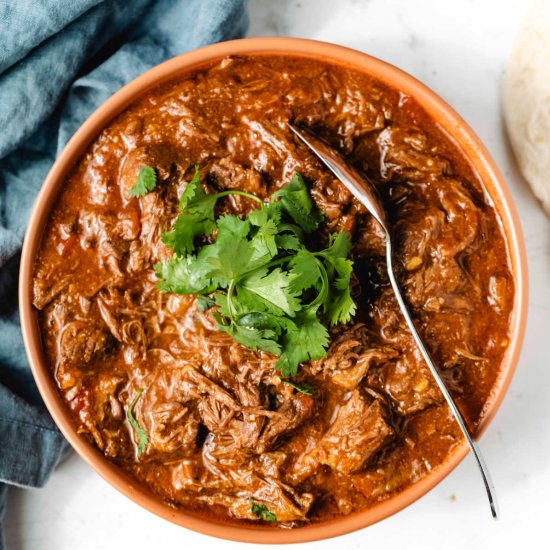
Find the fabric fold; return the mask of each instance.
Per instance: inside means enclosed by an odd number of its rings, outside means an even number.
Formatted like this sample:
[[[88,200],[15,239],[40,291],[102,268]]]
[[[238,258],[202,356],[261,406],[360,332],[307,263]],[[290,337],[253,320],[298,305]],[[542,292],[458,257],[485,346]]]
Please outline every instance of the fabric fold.
[[[0,5],[0,27],[2,31],[2,40],[3,46],[0,50],[0,74],[13,64],[25,57],[31,50],[64,28],[68,21],[72,21],[104,0],[83,0],[79,2],[52,0],[42,0],[38,2],[34,0],[4,0]]]

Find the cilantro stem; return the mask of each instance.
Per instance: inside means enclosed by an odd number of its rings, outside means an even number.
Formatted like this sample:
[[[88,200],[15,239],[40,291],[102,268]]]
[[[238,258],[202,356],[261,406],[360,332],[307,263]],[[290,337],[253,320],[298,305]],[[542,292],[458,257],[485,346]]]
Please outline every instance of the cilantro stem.
[[[235,287],[236,283],[236,279],[232,279],[230,282],[227,293],[227,306],[230,317],[231,324],[235,324],[234,315],[235,310],[232,303],[232,297]]]
[[[138,439],[138,458],[146,448],[148,444],[148,436],[144,429],[140,426],[134,416],[134,408],[136,404],[144,390],[139,388],[136,393],[127,410],[127,419],[130,424],[134,430]]]
[[[283,233],[284,231],[288,231],[292,233],[298,237],[301,238],[303,237],[303,232],[297,225],[289,223],[280,223],[278,226],[279,230],[279,233]]]
[[[323,282],[321,290],[315,299],[310,303],[308,307],[311,308],[319,305],[325,302],[328,296],[329,287],[329,283],[328,276],[326,269],[322,261],[315,257],[315,259],[319,267],[320,272],[321,276]]]
[[[246,197],[256,201],[261,205],[261,210],[265,209],[265,204],[262,199],[261,199],[255,195],[243,191],[237,190],[227,190],[216,194],[217,198],[230,195],[238,195]]]

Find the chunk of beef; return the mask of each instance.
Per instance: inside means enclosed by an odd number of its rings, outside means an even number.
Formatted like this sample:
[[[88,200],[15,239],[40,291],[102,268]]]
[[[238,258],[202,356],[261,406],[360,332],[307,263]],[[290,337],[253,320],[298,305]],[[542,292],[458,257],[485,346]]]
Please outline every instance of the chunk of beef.
[[[360,470],[369,457],[394,433],[384,418],[379,400],[368,400],[360,391],[355,390],[350,398],[339,410],[333,424],[325,434],[317,447],[320,462],[346,474]]]
[[[262,389],[270,384],[273,377],[272,365],[273,359],[239,345],[226,335],[208,331],[205,335],[195,333],[197,347],[202,350],[202,370],[206,376],[228,391],[234,398],[239,407],[230,418],[225,414],[223,418],[219,418],[221,412],[216,405],[207,401],[200,404],[200,408],[205,418],[211,422],[206,427],[219,434],[217,451],[227,455],[243,449],[257,451],[261,444],[260,439],[261,433],[277,413],[269,410],[267,395]]]
[[[59,334],[57,355],[58,359],[55,376],[61,389],[68,389],[78,384],[82,376],[82,372],[90,369],[93,363],[106,357],[112,350],[114,346],[114,341],[108,332],[91,321],[79,321],[68,322],[61,328]]]
[[[198,498],[209,505],[217,504],[227,507],[235,518],[257,520],[257,516],[252,513],[251,499],[260,504],[264,504],[270,512],[274,513],[279,522],[303,520],[313,501],[313,495],[309,493],[300,493],[281,481],[280,467],[286,458],[283,453],[265,453],[261,455],[245,455],[241,452],[227,457],[217,458],[217,451],[218,439],[213,433],[207,437],[203,450],[203,461],[216,480],[222,480],[223,490],[202,491],[208,493]]]
[[[199,430],[199,422],[193,408],[177,401],[170,400],[170,396],[163,394],[159,395],[158,389],[149,394],[150,388],[145,392],[143,400],[136,405],[136,417],[148,435],[149,441],[147,451],[147,458],[165,461],[178,460],[193,454],[196,448],[197,438]]]
[[[278,408],[274,411],[261,407],[246,408],[242,407],[237,411],[231,411],[227,414],[217,406],[216,410],[212,411],[213,402],[201,401],[198,406],[207,427],[216,435],[215,443],[212,453],[217,458],[226,458],[240,453],[243,457],[271,450],[279,438],[299,426],[312,412],[314,405],[312,397],[302,395],[297,395],[290,398],[283,398]]]
[[[418,129],[413,127],[406,127],[388,126],[378,134],[377,143],[379,150],[380,174],[383,179],[389,181],[408,181],[419,182],[433,180],[451,172],[450,162],[439,153],[436,146],[430,146],[426,135]]]
[[[111,283],[106,284],[104,288],[100,289],[94,302],[100,315],[114,338],[122,344],[124,358],[127,364],[133,364],[138,358],[144,359],[150,344],[148,334],[160,332],[160,320],[164,318],[163,310],[159,306],[159,299],[152,281],[143,281],[139,293],[135,292],[122,282],[117,284]]]
[[[263,478],[257,475],[243,472],[240,476],[240,486],[249,496],[244,499],[241,497],[229,507],[231,512],[236,518],[257,520],[259,519],[252,511],[250,499],[259,504],[263,504],[272,513],[276,516],[278,522],[287,522],[307,519],[306,515],[314,499],[313,495],[309,493],[298,493],[288,485],[282,483],[278,478],[272,477]]]
[[[441,394],[430,372],[418,350],[414,347],[408,347],[403,350],[398,359],[385,363],[380,369],[374,369],[368,376],[368,385],[373,388],[390,396],[399,413],[407,415],[423,410],[442,399]]]
[[[262,183],[260,174],[255,170],[246,168],[232,160],[230,157],[225,157],[211,163],[209,167],[209,173],[218,181],[221,188],[236,189],[248,192],[257,195],[262,195],[265,191],[265,187]],[[237,201],[240,197],[232,197]]]
[[[273,383],[274,370],[273,365],[276,359],[263,353],[258,353],[235,342],[229,335],[219,332],[216,326],[211,324],[211,317],[197,312],[197,317],[205,324],[194,332],[189,331],[186,335],[190,340],[191,346],[198,350],[202,366],[202,372],[209,378],[215,381],[235,395],[243,406],[250,407],[255,407],[265,404],[265,397],[263,402],[260,389],[262,385],[269,385]]]
[[[312,193],[316,204],[322,211],[329,222],[341,217],[342,211],[352,203],[352,196],[348,189],[342,184],[336,180],[333,180],[331,185],[320,187],[314,187]]]
[[[356,201],[352,201],[353,197],[347,188],[336,179],[327,177],[325,181],[317,181],[311,192],[316,204],[324,214],[327,231],[332,232],[346,231],[350,234],[353,234],[357,221],[357,214],[366,212],[365,208]]]
[[[402,445],[396,445],[383,454],[378,462],[357,473],[352,476],[352,482],[356,489],[372,502],[389,495],[419,480],[440,464],[452,449],[463,440],[458,427],[455,422],[451,420],[451,413],[445,403],[419,413],[407,419],[401,435],[404,441]],[[418,460],[419,456],[423,456],[423,460]]]
[[[85,367],[95,359],[106,355],[112,348],[113,342],[109,335],[105,330],[90,322],[84,321],[73,321],[65,326],[60,333],[58,355],[60,363],[64,365],[73,364],[81,367]]]
[[[461,182],[455,179],[439,179],[435,188],[441,205],[446,215],[446,220],[436,244],[440,257],[454,257],[472,244],[478,233],[480,221],[480,210],[474,203],[470,194]]]
[[[371,399],[363,394],[361,390],[356,389],[352,393],[350,398],[336,411],[334,421],[313,449],[298,459],[294,467],[294,480],[299,481],[309,476],[322,464],[330,466],[332,469],[344,474],[349,474],[359,471],[373,454],[390,439],[394,432],[390,425],[385,420],[382,407],[379,401]]]
[[[313,399],[304,395],[293,395],[293,389],[287,385],[275,380],[272,365],[274,359],[260,356],[256,353],[237,344],[230,339],[221,338],[214,340],[208,339],[209,344],[204,345],[206,354],[201,369],[219,385],[227,389],[234,398],[237,408],[233,407],[230,416],[215,402],[204,400],[198,405],[208,429],[218,434],[216,452],[226,456],[240,451],[260,453],[270,449],[276,442],[279,437],[295,428],[309,416],[313,407]],[[267,397],[271,393],[272,401]]]
[[[403,257],[405,270],[409,272],[405,285],[407,298],[412,305],[430,311],[437,311],[441,309],[471,309],[471,300],[464,300],[463,293],[473,282],[462,267],[459,254],[468,248],[477,237],[480,221],[480,214],[468,192],[458,180],[448,178],[439,180],[430,186],[429,192],[434,195],[434,204],[439,203],[440,207],[434,206],[418,209],[418,205],[410,205],[411,215],[407,215],[407,206],[397,226],[400,244],[400,253]]]
[[[131,452],[128,433],[124,425],[125,415],[117,395],[125,380],[124,376],[106,372],[101,372],[93,378],[82,380],[65,392],[65,397],[74,413],[78,416],[80,423],[79,432],[87,435],[92,438],[95,443],[107,456],[128,459]]]
[[[314,399],[310,396],[302,394],[294,394],[291,387],[287,385],[286,392],[279,394],[281,402],[277,409],[268,417],[268,421],[261,435],[259,451],[271,448],[278,438],[296,428],[311,415],[314,407]]]
[[[116,228],[118,221],[117,217],[113,215],[102,214],[92,210],[83,210],[79,213],[78,222],[78,232],[80,244],[83,250],[94,249],[98,250],[96,255],[98,266],[103,269],[108,269],[114,276],[122,276],[123,274],[120,263],[122,258],[127,251],[129,246],[128,242],[117,232]]]
[[[242,477],[253,482],[249,485],[240,484],[235,486],[239,489],[233,493],[226,487],[218,493],[203,494],[196,499],[210,506],[217,505],[226,507],[233,518],[257,521],[262,519],[252,512],[252,502],[265,506],[267,510],[275,515],[277,522],[282,523],[303,520],[307,520],[306,515],[314,499],[313,495],[309,493],[294,493],[294,499],[289,495],[291,488],[282,484],[276,478],[268,481],[258,477],[246,475]]]
[[[202,374],[196,369],[189,365],[184,367],[184,377],[181,389],[189,395],[198,398],[211,398],[231,410],[237,410],[241,407],[230,394],[217,384]]]
[[[438,361],[438,365],[442,370],[456,366],[466,356],[476,357],[476,343],[472,337],[471,328],[473,311],[461,309],[458,303],[455,310],[447,308],[433,312],[426,318],[424,333],[425,337],[430,344],[431,351]],[[445,338],[439,338],[444,332]]]
[[[115,234],[119,235],[123,240],[132,242],[138,238],[141,231],[141,222],[139,209],[130,204],[125,207],[127,208],[122,208],[117,215],[117,222],[114,229]]]
[[[65,276],[60,278],[53,277],[47,273],[38,273],[33,280],[33,304],[37,309],[42,310],[62,293],[69,285],[69,277]]]
[[[359,219],[359,229],[354,233],[353,254],[356,259],[360,258],[370,260],[373,273],[368,275],[378,281],[387,279],[387,274],[383,260],[386,250],[386,246],[385,233],[374,217],[370,216],[365,219]]]
[[[110,198],[109,196],[115,189],[113,182],[114,178],[113,161],[113,156],[116,160],[113,149],[118,147],[103,133],[92,147],[91,154],[87,155],[85,162],[83,162],[84,172],[82,176],[82,182],[81,191],[89,203],[95,205],[102,206],[108,203]]]
[[[310,367],[314,373],[323,372],[324,375],[329,376],[332,382],[350,390],[354,389],[367,373],[371,364],[381,363],[396,356],[396,352],[390,348],[377,348],[371,347],[370,340],[372,339],[363,323],[357,323],[337,336],[331,344],[327,352],[327,357],[316,362]]]
[[[239,135],[232,136],[231,147],[241,158],[247,158],[255,170],[260,173],[281,172],[280,177],[282,181],[288,181],[292,178],[295,168],[294,153],[296,149],[296,143],[288,134],[286,128],[286,121],[272,121],[265,118],[260,119],[246,115],[242,117],[243,129],[239,131]]]
[[[333,145],[339,148],[346,155],[351,155],[362,137],[383,129],[386,124],[391,120],[393,107],[386,94],[375,86],[370,91],[355,88],[355,83],[347,81],[343,86],[331,72],[323,71],[305,86],[301,87],[293,85],[287,96],[287,100],[292,102],[295,123],[303,121],[309,126],[316,125],[316,130],[322,133],[323,127],[331,129],[324,137],[332,137]],[[353,113],[358,116],[350,117],[346,113]],[[333,107],[338,104],[338,108]]]
[[[148,434],[149,440],[146,459],[174,460],[188,456],[194,452],[200,423],[204,423],[210,430],[216,430],[240,407],[227,392],[199,372],[194,365],[183,361],[176,361],[165,351],[159,358],[160,363],[159,368],[153,375],[141,383],[145,390],[135,407],[135,417]]]
[[[429,311],[438,311],[442,309],[461,309],[467,311],[471,309],[471,303],[466,301],[462,297],[463,291],[469,282],[466,274],[454,258],[440,258],[433,260],[423,260],[423,265],[413,274],[409,276],[405,283],[406,296],[409,303],[415,307]]]
[[[244,457],[264,452],[272,448],[280,437],[296,427],[307,418],[313,407],[313,400],[307,396],[295,396],[291,387],[281,383],[272,370],[273,358],[255,352],[239,345],[227,335],[212,331],[212,326],[205,330],[199,325],[195,331],[187,331],[188,343],[195,351],[193,359],[200,362],[200,367],[188,371],[184,381],[187,395],[196,400],[196,409],[201,422],[213,436],[215,443],[210,447],[214,459],[226,461],[238,455]]]
[[[396,300],[390,287],[382,291],[371,312],[372,319],[375,325],[379,327],[379,333],[384,343],[399,351],[398,356],[386,362],[379,367],[370,369],[366,378],[368,386],[390,396],[398,411],[402,414],[410,414],[426,408],[436,402],[442,397],[432,376],[420,353],[406,324],[402,315],[397,308]]]
[[[103,320],[109,329],[113,337],[118,341],[122,341],[122,337],[120,327],[120,321],[106,302],[102,297],[98,297],[96,301],[99,311]]]
[[[399,255],[403,260],[404,269],[412,272],[427,264],[436,242],[445,223],[445,213],[442,209],[418,203],[407,188],[403,193],[406,197],[401,208],[400,218],[396,223],[395,230],[399,247]]]

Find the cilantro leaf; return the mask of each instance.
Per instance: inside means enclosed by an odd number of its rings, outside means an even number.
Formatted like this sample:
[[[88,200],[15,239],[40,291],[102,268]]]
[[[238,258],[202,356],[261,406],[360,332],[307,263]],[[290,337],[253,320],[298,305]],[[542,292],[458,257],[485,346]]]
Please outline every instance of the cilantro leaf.
[[[224,325],[231,324],[231,320],[237,315],[242,315],[248,311],[242,307],[239,301],[229,297],[227,293],[223,292],[218,292],[214,294],[214,300],[217,307],[216,314],[219,314],[219,318],[216,317],[217,322]]]
[[[138,458],[146,448],[148,444],[148,436],[146,432],[139,425],[133,414],[134,408],[138,400],[143,392],[143,389],[139,389],[136,394],[129,406],[127,410],[127,419],[130,424],[134,430],[137,436],[138,440]]]
[[[321,275],[318,261],[313,253],[304,248],[298,251],[289,264],[291,276],[290,288],[293,292],[298,293],[308,289],[317,283]]]
[[[278,522],[276,515],[269,511],[269,509],[263,504],[257,504],[251,497],[249,500],[251,503],[251,512],[255,515],[261,520],[271,522]]]
[[[347,232],[343,231],[339,233],[330,235],[329,240],[329,247],[324,250],[319,252],[318,255],[323,258],[330,282],[327,298],[323,304],[323,311],[324,317],[331,326],[341,323],[347,323],[356,312],[356,306],[350,294],[350,279],[353,268],[353,261],[346,259],[351,249],[351,241]]]
[[[254,293],[279,308],[289,316],[293,316],[295,312],[300,309],[300,302],[297,298],[295,293],[290,291],[289,287],[291,282],[290,275],[279,268],[275,268],[269,273],[266,267],[257,270],[243,279],[240,283],[240,287]]]
[[[300,312],[296,317],[295,321],[297,326],[296,330],[290,330],[282,335],[282,353],[274,368],[281,370],[283,376],[294,376],[297,372],[299,364],[307,361],[311,359],[319,359],[325,356],[328,345],[328,332],[325,326],[320,323],[316,314],[316,308],[310,308]]]
[[[272,235],[264,235],[259,233],[250,241],[253,248],[253,252],[250,259],[251,267],[252,268],[258,267],[267,263],[277,255],[278,250],[275,239]]]
[[[281,207],[280,203],[273,200],[269,200],[271,201],[266,205],[265,209],[267,217],[267,219],[272,220],[278,227],[281,222],[282,216]],[[273,199],[273,196],[270,198]]]
[[[346,258],[349,253],[351,249],[351,242],[349,234],[345,231],[342,231],[336,234],[334,233],[329,235],[329,247],[319,253],[321,255],[325,257],[340,258]]]
[[[256,293],[247,289],[240,284],[236,284],[236,298],[235,302],[239,304],[240,310],[237,308],[238,312],[242,313],[255,311],[256,312],[265,312],[277,315],[284,315],[284,311],[269,300],[265,299]]]
[[[199,237],[211,234],[216,227],[214,220],[205,218],[200,213],[182,213],[177,218],[171,230],[162,234],[161,239],[164,244],[173,249],[175,254],[182,255],[193,252],[195,248],[194,243],[195,239]]]
[[[276,241],[276,236],[278,232],[278,228],[275,221],[269,218],[266,208],[255,210],[248,215],[247,219],[253,227],[253,231],[254,235],[252,241],[256,252],[253,254],[252,261],[255,262],[263,260],[268,261],[276,255],[278,251]]]
[[[188,183],[181,196],[179,204],[179,209],[182,213],[187,210],[187,206],[194,200],[199,201],[207,196],[202,187],[200,183],[200,176],[199,172],[198,165],[195,165],[195,169],[194,174],[192,178]]]
[[[260,330],[270,330],[278,336],[285,330],[296,330],[296,326],[293,320],[283,315],[278,315],[267,312],[248,312],[238,317],[237,324],[240,326],[245,326],[249,328],[254,328]]]
[[[300,240],[296,235],[292,234],[283,233],[275,236],[275,242],[277,247],[289,251],[297,251],[303,248],[303,246]]]
[[[195,240],[199,237],[210,235],[216,227],[214,216],[214,208],[219,196],[206,194],[201,185],[198,168],[196,165],[193,178],[188,183],[180,199],[179,208],[180,212],[171,230],[162,234],[161,239],[164,244],[173,249],[175,254],[182,255],[192,253],[195,249]]]
[[[203,248],[208,248],[210,253],[206,261],[208,264],[211,277],[220,282],[222,286],[226,287],[231,280],[239,278],[250,270],[251,266],[251,259],[255,249],[247,239],[235,239],[225,243],[219,239],[215,243]]]
[[[181,257],[174,256],[168,260],[158,264],[155,267],[157,277],[161,279],[157,284],[157,288],[162,292],[170,292],[180,294],[200,294],[209,293],[215,290],[215,286],[212,282],[207,269],[196,257],[192,256]]]
[[[255,350],[259,349],[279,356],[282,347],[274,340],[275,333],[270,329],[260,329],[243,326],[236,324],[225,325],[219,317],[217,320],[219,329],[231,335],[234,340],[251,349]]]
[[[304,181],[299,173],[295,172],[294,176],[288,184],[272,195],[272,199],[280,199],[279,203],[281,210],[290,216],[294,222],[306,232],[310,232],[318,228],[323,219],[322,213],[314,204],[310,196]]]
[[[352,262],[343,258],[327,258],[331,268],[334,270],[334,278],[333,282],[330,286],[329,295],[326,301],[323,305],[323,314],[332,327],[339,323],[348,323],[356,311],[356,305],[353,300],[350,293],[350,279],[353,268]]]
[[[248,219],[251,224],[258,227],[262,227],[268,223],[268,213],[266,209],[257,209],[253,211],[248,215]],[[273,225],[276,227],[275,223],[273,221]]]
[[[140,197],[145,195],[156,188],[157,180],[157,176],[154,168],[150,166],[145,166],[140,169],[136,182],[133,187],[129,191],[129,197]]]
[[[218,218],[217,224],[218,226],[218,241],[226,239],[228,240],[237,239],[237,240],[246,238],[250,230],[250,224],[249,220],[242,220],[234,215],[228,214]]]
[[[202,312],[204,312],[210,309],[216,305],[216,301],[212,299],[207,296],[199,295],[196,300],[196,307]]]

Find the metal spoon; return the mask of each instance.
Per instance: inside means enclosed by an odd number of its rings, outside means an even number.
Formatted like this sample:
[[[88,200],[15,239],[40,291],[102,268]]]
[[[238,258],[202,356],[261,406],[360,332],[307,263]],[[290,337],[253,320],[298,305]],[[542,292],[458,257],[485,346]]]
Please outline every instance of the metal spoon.
[[[498,520],[498,506],[495,490],[487,467],[477,444],[470,435],[464,420],[458,408],[440,375],[428,351],[416,329],[400,290],[394,273],[393,264],[392,237],[385,210],[374,186],[344,159],[338,152],[307,130],[297,128],[289,124],[290,128],[299,139],[310,148],[329,169],[349,190],[356,198],[373,215],[384,231],[386,240],[386,256],[388,276],[400,308],[409,328],[420,351],[440,389],[464,436],[469,445],[479,467],[487,493],[493,518]]]

